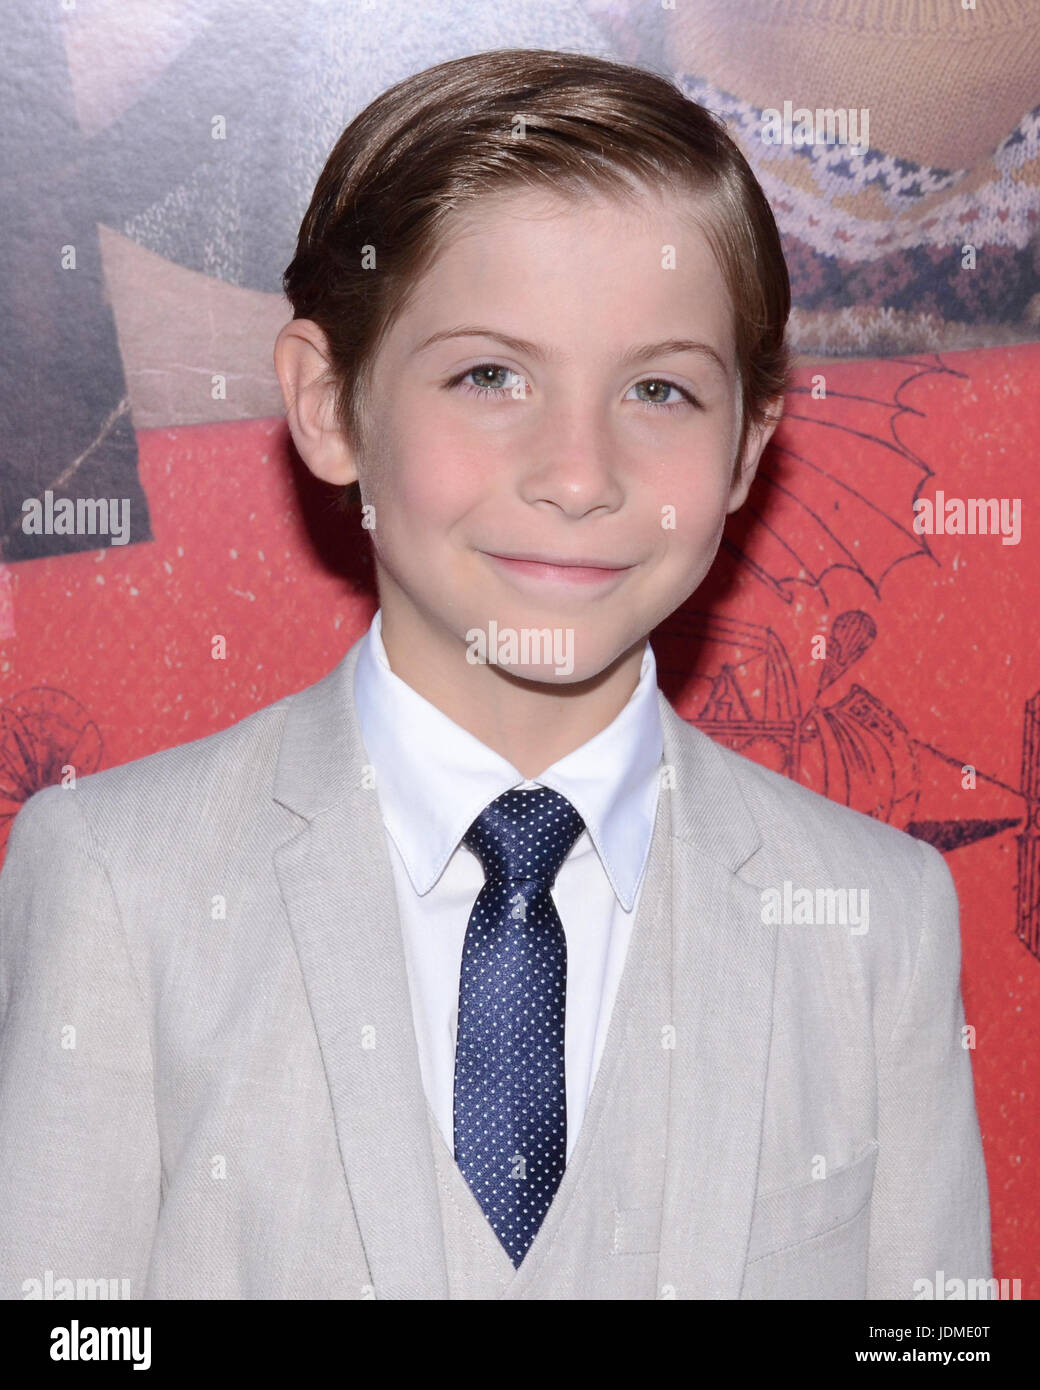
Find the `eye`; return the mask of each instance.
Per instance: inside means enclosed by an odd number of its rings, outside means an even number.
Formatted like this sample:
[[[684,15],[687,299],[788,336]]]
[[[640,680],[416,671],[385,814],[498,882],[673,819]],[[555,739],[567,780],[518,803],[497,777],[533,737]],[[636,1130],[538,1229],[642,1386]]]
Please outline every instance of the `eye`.
[[[502,398],[512,398],[514,391],[524,380],[519,374],[500,364],[488,362],[467,369],[450,380],[448,384],[450,388],[460,387],[469,394],[489,399]],[[476,378],[481,384],[473,385],[468,378]],[[523,396],[523,389],[516,392],[518,397]]]
[[[644,388],[657,388],[656,393],[649,398],[641,398],[640,403],[653,410],[665,410],[682,409],[685,404],[700,408],[700,402],[686,389],[666,379],[650,378],[634,385],[631,390],[638,391]],[[683,399],[677,402],[662,397],[677,394]]]

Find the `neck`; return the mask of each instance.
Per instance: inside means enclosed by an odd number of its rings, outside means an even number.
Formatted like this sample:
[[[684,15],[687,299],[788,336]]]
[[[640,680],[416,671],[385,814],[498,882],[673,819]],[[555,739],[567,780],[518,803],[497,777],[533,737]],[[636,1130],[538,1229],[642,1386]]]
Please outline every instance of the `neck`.
[[[439,636],[384,606],[381,619],[382,641],[393,673],[464,729],[516,767],[525,779],[533,780],[562,757],[580,747],[613,722],[631,696],[638,683],[646,639],[641,639],[596,676],[567,685],[527,680],[495,665],[472,664],[466,660],[466,647],[449,633]]]

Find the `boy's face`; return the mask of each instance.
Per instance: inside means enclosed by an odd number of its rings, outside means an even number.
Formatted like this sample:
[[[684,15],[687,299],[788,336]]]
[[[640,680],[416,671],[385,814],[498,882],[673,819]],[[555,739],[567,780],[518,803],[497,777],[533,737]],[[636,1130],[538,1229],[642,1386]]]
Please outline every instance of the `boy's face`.
[[[456,221],[452,235],[382,344],[371,373],[366,415],[369,455],[355,460],[364,502],[375,508],[373,536],[384,628],[400,649],[462,652],[475,630],[552,629],[564,651],[570,633],[572,668],[560,675],[557,658],[541,664],[499,655],[498,664],[523,679],[567,683],[593,678],[638,644],[697,588],[716,555],[726,515],[742,503],[768,433],[752,438],[741,482],[732,484],[740,420],[730,299],[708,243],[689,215],[690,199],[649,192],[639,207],[606,198],[575,203],[526,192],[485,201]]]

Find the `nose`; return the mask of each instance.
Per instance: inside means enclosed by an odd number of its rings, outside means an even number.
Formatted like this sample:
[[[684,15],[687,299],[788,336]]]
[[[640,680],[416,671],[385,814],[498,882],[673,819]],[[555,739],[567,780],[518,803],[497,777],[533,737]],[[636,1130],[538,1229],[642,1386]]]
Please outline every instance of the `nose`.
[[[625,496],[619,468],[619,451],[605,420],[599,416],[590,402],[569,404],[546,412],[536,436],[527,441],[528,460],[520,479],[520,494],[531,504],[555,507],[574,520],[597,511],[608,513],[618,510]]]

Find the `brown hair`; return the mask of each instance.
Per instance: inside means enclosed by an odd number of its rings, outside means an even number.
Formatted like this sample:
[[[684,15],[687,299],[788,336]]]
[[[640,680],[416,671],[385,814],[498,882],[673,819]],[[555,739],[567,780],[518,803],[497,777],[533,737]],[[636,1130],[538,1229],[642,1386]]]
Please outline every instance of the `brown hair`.
[[[784,334],[790,307],[789,279],[775,220],[759,183],[720,120],[658,74],[601,58],[549,50],[491,50],[437,64],[389,88],[362,110],[340,136],[318,179],[283,285],[296,317],[316,321],[328,339],[337,418],[353,447],[364,448],[366,385],[382,338],[439,249],[450,214],[485,195],[521,189],[634,196],[640,182],[665,189],[678,188],[707,197],[707,218],[701,221],[734,305],[736,357],[742,389],[742,423],[737,459],[739,465],[749,429],[767,418],[768,404],[788,388],[789,359]]]

